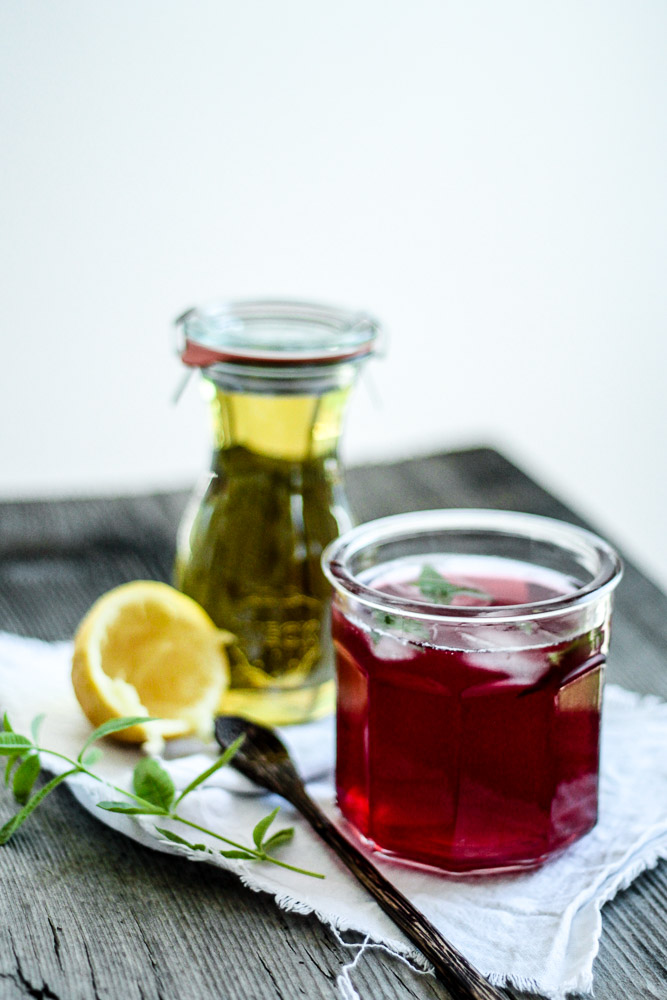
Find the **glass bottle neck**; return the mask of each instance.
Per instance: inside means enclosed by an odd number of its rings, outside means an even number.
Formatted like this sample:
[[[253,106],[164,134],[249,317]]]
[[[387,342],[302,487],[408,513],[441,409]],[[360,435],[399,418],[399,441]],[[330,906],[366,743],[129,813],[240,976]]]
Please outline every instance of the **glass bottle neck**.
[[[204,386],[209,402],[213,425],[214,447],[217,452],[239,446],[254,454],[290,462],[302,462],[317,458],[336,455],[350,386],[337,387],[318,395],[288,395],[229,391],[205,379]]]

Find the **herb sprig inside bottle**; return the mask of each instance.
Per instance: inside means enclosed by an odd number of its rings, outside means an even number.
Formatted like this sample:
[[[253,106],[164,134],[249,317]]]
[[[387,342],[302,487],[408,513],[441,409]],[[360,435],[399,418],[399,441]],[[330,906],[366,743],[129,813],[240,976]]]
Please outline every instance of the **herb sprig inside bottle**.
[[[271,851],[291,841],[294,832],[293,828],[284,828],[269,836],[268,831],[279,810],[275,809],[257,823],[252,832],[253,846],[239,843],[189,820],[178,813],[177,809],[186,797],[219,769],[229,763],[243,741],[242,735],[210,766],[197,776],[178,795],[170,775],[152,758],[141,759],[133,771],[133,791],[110,785],[125,801],[101,801],[97,806],[107,811],[132,816],[151,816],[180,823],[225,843],[228,847],[217,852],[225,858],[267,862],[312,877],[321,878],[325,876],[293,866],[274,857]],[[6,714],[0,736],[0,755],[7,758],[4,776],[5,785],[12,788],[14,799],[23,807],[0,828],[0,846],[6,844],[48,794],[69,777],[76,774],[83,774],[105,784],[105,780],[90,769],[102,756],[101,749],[92,745],[103,737],[127,728],[155,720],[136,717],[110,720],[92,732],[76,759],[38,745],[39,729],[44,716],[39,716],[32,722],[31,737],[15,733]],[[40,753],[46,753],[71,765],[65,772],[54,777],[33,794],[33,788],[42,767]],[[215,851],[201,843],[191,843],[172,831],[156,825],[155,829],[163,838],[175,844],[211,854]]]

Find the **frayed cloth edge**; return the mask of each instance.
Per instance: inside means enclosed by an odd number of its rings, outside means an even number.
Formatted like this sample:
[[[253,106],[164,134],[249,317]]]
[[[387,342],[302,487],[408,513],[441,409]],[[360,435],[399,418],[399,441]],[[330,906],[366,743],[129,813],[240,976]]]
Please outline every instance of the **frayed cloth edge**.
[[[414,945],[397,939],[383,938],[346,919],[308,904],[287,892],[276,892],[255,880],[245,863],[231,862],[221,857],[213,859],[203,852],[196,852],[173,844],[165,845],[166,850],[186,856],[191,860],[211,863],[237,876],[245,887],[254,892],[270,895],[281,910],[305,916],[315,916],[322,924],[327,925],[343,947],[358,947],[362,951],[349,966],[344,966],[338,978],[344,977],[339,986],[344,1000],[358,1000],[358,995],[346,974],[369,948],[380,948],[393,957],[413,967],[414,972],[435,976],[433,966]],[[565,1000],[571,994],[592,994],[594,977],[591,971],[583,970],[576,977],[555,987],[548,986],[535,979],[485,969],[481,964],[477,963],[478,970],[493,986],[506,987],[540,995],[548,1000]],[[667,840],[656,841],[643,846],[643,852],[613,881],[595,904],[599,914],[604,905],[630,886],[641,873],[655,867],[659,861],[667,859]],[[355,943],[343,942],[339,935],[347,931],[363,935],[365,940]]]

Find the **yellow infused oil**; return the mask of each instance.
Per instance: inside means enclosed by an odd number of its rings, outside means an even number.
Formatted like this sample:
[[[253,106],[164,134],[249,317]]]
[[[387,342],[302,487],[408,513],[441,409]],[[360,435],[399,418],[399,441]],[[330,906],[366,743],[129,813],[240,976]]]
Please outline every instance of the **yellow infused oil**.
[[[295,395],[291,396],[227,392],[209,383],[204,383],[207,388],[213,419],[215,443],[219,450],[236,445],[256,454],[292,462],[300,462],[316,456],[335,452],[340,433],[344,407],[350,392],[349,387],[337,389],[320,396]]]
[[[244,715],[269,725],[306,721],[332,712],[334,705],[333,658],[329,633],[329,587],[320,568],[320,555],[327,544],[350,524],[336,452],[349,387],[336,388],[319,395],[278,395],[230,392],[206,382],[210,402],[215,448],[211,472],[201,496],[194,503],[180,533],[175,575],[177,586],[200,603],[218,626],[233,633],[236,639],[230,650],[230,684],[221,707],[224,712]]]

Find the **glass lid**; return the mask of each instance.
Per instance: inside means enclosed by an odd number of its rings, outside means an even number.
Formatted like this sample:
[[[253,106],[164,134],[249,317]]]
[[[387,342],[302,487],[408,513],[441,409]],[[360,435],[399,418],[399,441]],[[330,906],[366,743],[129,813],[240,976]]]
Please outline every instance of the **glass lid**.
[[[187,366],[203,368],[220,363],[251,365],[293,366],[335,363],[367,356],[374,351],[380,328],[378,321],[368,314],[313,303],[272,300],[218,302],[188,310],[176,322],[182,333],[181,358]]]

